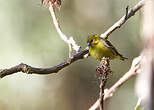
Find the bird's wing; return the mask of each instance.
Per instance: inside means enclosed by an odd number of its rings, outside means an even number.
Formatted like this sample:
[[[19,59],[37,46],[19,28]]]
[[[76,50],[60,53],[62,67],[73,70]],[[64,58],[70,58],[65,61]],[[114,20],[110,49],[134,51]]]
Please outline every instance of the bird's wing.
[[[108,48],[117,56],[120,55],[118,56],[122,56],[117,50],[107,39],[103,39],[104,43],[104,45]]]

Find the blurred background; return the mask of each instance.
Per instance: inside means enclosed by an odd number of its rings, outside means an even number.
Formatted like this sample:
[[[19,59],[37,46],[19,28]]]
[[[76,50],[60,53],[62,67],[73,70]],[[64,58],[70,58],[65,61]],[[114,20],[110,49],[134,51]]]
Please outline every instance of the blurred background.
[[[100,63],[90,57],[83,60],[79,60],[62,70],[58,74],[44,75],[28,75],[21,72],[5,77],[0,80],[0,110],[86,110],[95,102],[98,97],[99,89],[99,82],[96,73],[96,66]],[[48,10],[48,6],[41,5],[41,0],[0,0],[0,69],[8,68],[16,65],[22,62],[37,67],[50,67],[58,64],[67,58],[68,58],[68,46],[62,41],[57,33],[53,24],[52,19]],[[86,45],[87,36],[91,34],[100,34],[104,32],[125,14],[127,5],[132,8],[139,0],[115,0],[62,0],[62,6],[60,11],[56,10],[57,15],[63,32],[68,36],[73,36],[77,43],[84,49]],[[133,58],[139,55],[143,46],[140,36],[140,12],[136,12],[138,13],[133,17],[124,25],[119,29],[112,33],[109,39],[118,50],[120,53],[129,58],[127,61],[113,60],[111,63],[111,68],[113,72],[109,77],[106,87],[107,88],[111,87],[123,74],[129,70]],[[134,109],[138,98],[135,95],[134,88],[135,76],[125,83],[114,95],[114,96],[105,102],[105,110],[127,110]]]

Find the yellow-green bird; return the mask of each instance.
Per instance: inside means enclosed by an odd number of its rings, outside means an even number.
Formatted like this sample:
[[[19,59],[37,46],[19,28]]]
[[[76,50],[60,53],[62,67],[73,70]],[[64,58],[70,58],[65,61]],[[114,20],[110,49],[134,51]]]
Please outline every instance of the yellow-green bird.
[[[117,59],[115,58],[122,60],[129,59],[127,58],[122,56],[110,42],[106,39],[101,38],[100,36],[96,34],[97,35],[92,35],[88,36],[87,44],[88,42],[90,56],[91,56],[97,60],[102,61],[100,60],[104,57],[109,57],[111,59]]]

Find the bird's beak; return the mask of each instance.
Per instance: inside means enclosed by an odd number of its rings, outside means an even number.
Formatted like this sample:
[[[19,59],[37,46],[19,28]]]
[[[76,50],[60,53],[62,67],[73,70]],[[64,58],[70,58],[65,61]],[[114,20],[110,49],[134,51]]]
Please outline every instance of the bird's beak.
[[[90,42],[88,42],[88,48],[90,46]]]

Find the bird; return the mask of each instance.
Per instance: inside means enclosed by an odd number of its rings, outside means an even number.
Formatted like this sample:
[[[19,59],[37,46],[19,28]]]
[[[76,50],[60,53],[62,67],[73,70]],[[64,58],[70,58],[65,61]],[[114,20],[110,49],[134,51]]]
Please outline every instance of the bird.
[[[100,60],[104,57],[107,57],[112,60],[113,59],[118,59],[122,60],[129,59],[125,57],[119,53],[115,47],[111,44],[109,40],[106,39],[101,37],[97,34],[92,35],[88,36],[87,43],[88,43],[89,51],[90,56],[99,61],[102,61]]]

